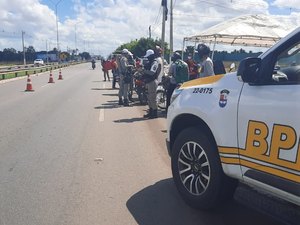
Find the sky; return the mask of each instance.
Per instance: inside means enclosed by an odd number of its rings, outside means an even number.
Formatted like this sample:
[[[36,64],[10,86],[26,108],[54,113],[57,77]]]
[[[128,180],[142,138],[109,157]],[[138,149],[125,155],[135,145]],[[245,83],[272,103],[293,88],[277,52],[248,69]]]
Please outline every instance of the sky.
[[[7,48],[12,48],[22,52],[22,31],[24,35],[24,46],[34,46],[36,51],[51,50],[57,47],[57,32],[59,39],[58,45],[61,51],[77,49],[81,52],[86,51],[93,55],[107,56],[122,44],[144,37],[149,37],[149,26],[151,26],[151,38],[161,38],[162,16],[161,0],[0,0],[0,50]],[[295,25],[300,26],[300,0],[187,0],[173,0],[174,36],[174,50],[182,48],[183,37],[194,35],[214,25],[238,16],[250,14],[280,15],[289,20],[295,21]],[[169,14],[166,23],[166,42],[169,42]],[[171,0],[167,0],[169,5]]]

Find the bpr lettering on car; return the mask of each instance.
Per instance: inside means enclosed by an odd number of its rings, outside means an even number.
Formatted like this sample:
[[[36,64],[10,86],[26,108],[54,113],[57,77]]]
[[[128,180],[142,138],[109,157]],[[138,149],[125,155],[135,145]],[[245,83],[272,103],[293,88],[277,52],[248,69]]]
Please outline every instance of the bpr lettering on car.
[[[167,141],[168,150],[171,157],[173,177],[177,188],[184,200],[193,207],[206,209],[216,207],[221,203],[232,197],[238,181],[249,184],[300,206],[300,147],[299,143],[300,133],[300,102],[300,27],[281,40],[258,58],[248,58],[241,62],[237,73],[233,73],[203,78],[184,83],[181,87],[174,92],[167,116],[167,128],[168,132]]]

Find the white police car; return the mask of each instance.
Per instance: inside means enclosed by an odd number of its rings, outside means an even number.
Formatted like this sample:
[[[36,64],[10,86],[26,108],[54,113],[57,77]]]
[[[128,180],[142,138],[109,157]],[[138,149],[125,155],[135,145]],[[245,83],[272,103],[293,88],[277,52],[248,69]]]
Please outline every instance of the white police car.
[[[237,73],[207,77],[187,82],[174,92],[167,116],[167,144],[171,160],[173,177],[177,188],[184,200],[191,206],[204,209],[213,208],[232,197],[238,182],[242,182],[300,206],[300,28],[298,28],[267,51],[257,58],[247,58],[240,63]]]

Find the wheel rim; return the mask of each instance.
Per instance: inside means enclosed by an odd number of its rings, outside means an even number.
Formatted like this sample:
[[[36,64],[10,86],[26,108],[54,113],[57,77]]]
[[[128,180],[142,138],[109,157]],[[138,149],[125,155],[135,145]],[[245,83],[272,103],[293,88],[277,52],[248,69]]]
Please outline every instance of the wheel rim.
[[[159,92],[157,93],[157,97],[156,99],[158,107],[162,109],[166,108],[166,98],[164,92]]]
[[[203,149],[198,143],[194,142],[186,142],[181,148],[179,153],[178,162],[178,168],[179,176],[183,185],[188,191],[190,193],[194,195],[200,195],[205,192],[208,187],[210,180],[210,166],[207,155]]]

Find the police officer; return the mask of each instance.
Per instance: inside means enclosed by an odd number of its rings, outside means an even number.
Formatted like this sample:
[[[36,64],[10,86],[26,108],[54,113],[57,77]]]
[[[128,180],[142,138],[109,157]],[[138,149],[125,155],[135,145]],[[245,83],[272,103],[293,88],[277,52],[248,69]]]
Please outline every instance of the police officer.
[[[120,75],[119,94],[119,105],[129,106],[128,98],[128,94],[129,86],[130,81],[128,81],[126,76],[129,65],[127,55],[128,57],[129,52],[127,49],[123,49],[121,53],[121,57],[119,63],[120,64],[118,68],[119,70]]]
[[[148,94],[148,103],[149,109],[148,113],[143,117],[150,119],[157,118],[157,110],[156,95],[156,91],[158,84],[158,83],[157,79],[161,71],[162,67],[161,63],[156,59],[156,55],[152,49],[148,49],[144,58],[147,58],[149,66],[146,66],[144,71],[143,78],[146,84],[146,86]]]

